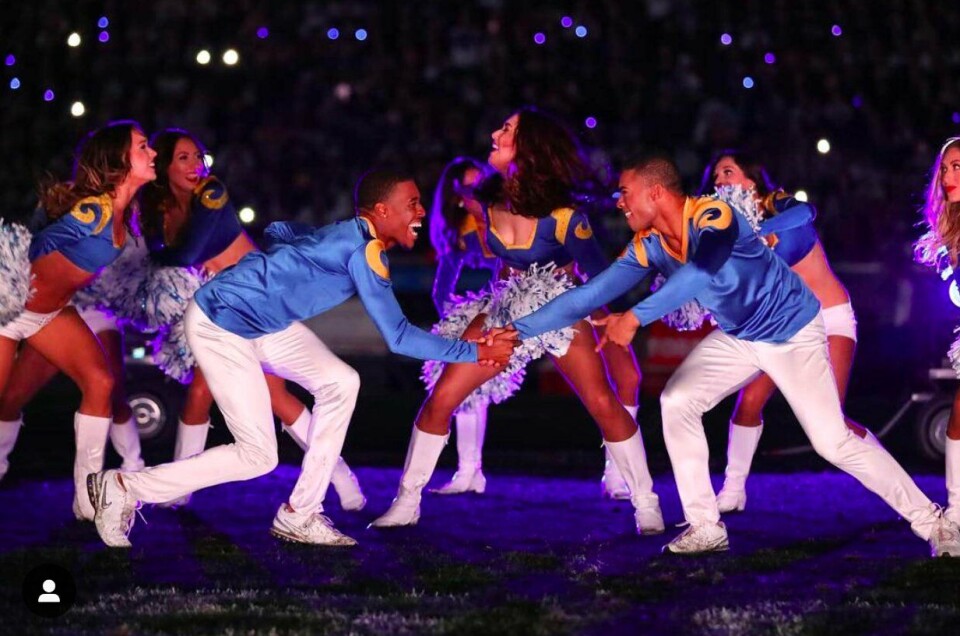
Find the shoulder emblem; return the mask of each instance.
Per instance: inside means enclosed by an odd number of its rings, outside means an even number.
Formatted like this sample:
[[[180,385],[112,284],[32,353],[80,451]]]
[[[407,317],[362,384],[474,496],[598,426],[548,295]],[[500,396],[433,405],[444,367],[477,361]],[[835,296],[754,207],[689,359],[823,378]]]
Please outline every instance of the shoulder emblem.
[[[633,242],[636,258],[639,264],[644,267],[649,267],[649,260],[643,241],[643,240],[650,233],[642,232],[636,234]],[[624,254],[628,251],[629,246],[625,249]]]
[[[459,234],[461,237],[474,232],[478,232],[479,228],[476,220],[471,214],[467,214],[460,226],[459,230]]]
[[[730,226],[733,220],[733,213],[729,205],[721,201],[710,200],[700,203],[694,212],[693,217],[695,228],[700,229],[712,228],[719,229],[724,229]]]
[[[112,217],[112,201],[108,193],[98,197],[94,196],[83,198],[74,205],[70,212],[71,216],[84,225],[96,225],[90,233],[96,235],[100,233],[109,222]]]
[[[229,199],[225,186],[218,180],[214,177],[208,177],[199,183],[193,192],[198,195],[202,206],[207,209],[214,210],[218,210],[224,207]]]
[[[390,280],[390,274],[388,264],[385,253],[385,246],[382,241],[376,239],[367,243],[365,250],[365,255],[367,263],[371,270],[383,279]]]
[[[569,226],[571,218],[574,212],[573,208],[560,208],[552,212],[550,216],[556,221],[555,236],[558,243],[565,244],[565,240]]]

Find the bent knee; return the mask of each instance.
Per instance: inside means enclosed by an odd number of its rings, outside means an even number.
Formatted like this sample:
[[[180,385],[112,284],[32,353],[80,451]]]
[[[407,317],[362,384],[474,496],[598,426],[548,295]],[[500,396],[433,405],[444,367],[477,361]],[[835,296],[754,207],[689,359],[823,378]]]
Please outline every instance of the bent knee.
[[[248,445],[244,445],[240,450],[240,454],[244,464],[248,467],[250,478],[257,477],[268,473],[274,470],[278,464],[278,455],[276,447],[268,448],[262,448],[258,446]]]
[[[116,382],[113,373],[106,367],[100,368],[91,368],[85,373],[81,380],[81,390],[84,395],[93,398],[102,398],[108,403],[112,401],[112,396]]]

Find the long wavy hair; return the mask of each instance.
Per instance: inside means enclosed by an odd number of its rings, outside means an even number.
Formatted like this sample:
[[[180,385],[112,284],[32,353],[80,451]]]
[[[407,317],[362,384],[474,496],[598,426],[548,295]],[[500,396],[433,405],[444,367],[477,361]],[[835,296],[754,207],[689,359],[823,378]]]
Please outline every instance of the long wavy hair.
[[[723,158],[728,157],[734,161],[741,169],[746,177],[753,181],[756,185],[758,195],[764,197],[777,190],[777,186],[771,178],[764,164],[751,153],[745,150],[729,148],[721,150],[713,154],[711,160],[704,171],[699,194],[703,195],[711,193],[714,189],[714,173],[718,164]]]
[[[149,241],[163,236],[163,227],[164,211],[174,201],[169,182],[168,169],[173,160],[174,151],[178,140],[188,139],[194,143],[202,154],[206,155],[206,148],[198,138],[187,130],[176,128],[167,128],[153,134],[150,140],[150,145],[157,153],[155,163],[157,176],[156,180],[145,185],[141,191],[140,212],[140,224],[144,235]],[[171,243],[176,245],[180,241],[176,239]]]
[[[486,204],[503,203],[508,205],[513,213],[532,218],[544,218],[557,208],[576,206],[591,201],[604,190],[599,180],[590,167],[578,139],[573,132],[557,119],[533,107],[524,107],[519,110],[515,139],[516,151],[512,166],[506,177],[496,173],[485,179],[476,191],[479,200]]]
[[[108,194],[113,196],[129,174],[131,169],[130,155],[132,131],[142,132],[142,127],[134,120],[117,120],[87,134],[77,146],[72,179],[68,181],[46,181],[40,184],[40,204],[50,221],[54,221],[70,211],[77,202],[86,197]],[[125,224],[130,228],[133,214],[125,214]]]
[[[466,173],[470,170],[475,170],[484,175],[484,166],[472,158],[460,156],[454,159],[447,164],[442,171],[435,189],[428,219],[431,243],[439,257],[448,254],[457,249],[459,230],[469,212],[463,204],[464,184]]]
[[[915,261],[939,269],[947,258],[951,264],[956,264],[960,250],[960,203],[949,203],[945,196],[940,173],[945,154],[952,148],[960,148],[960,137],[950,137],[943,145],[931,170],[929,183],[927,187],[924,206],[921,211],[923,218],[920,225],[926,225],[927,231],[915,244]]]

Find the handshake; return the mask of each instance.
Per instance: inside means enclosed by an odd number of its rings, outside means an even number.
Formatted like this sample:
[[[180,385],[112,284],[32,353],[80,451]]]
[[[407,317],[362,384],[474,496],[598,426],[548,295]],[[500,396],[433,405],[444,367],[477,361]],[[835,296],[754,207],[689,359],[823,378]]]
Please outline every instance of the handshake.
[[[520,343],[518,332],[511,325],[489,329],[478,336],[467,341],[477,343],[477,362],[482,366],[502,367],[508,363],[516,346]]]

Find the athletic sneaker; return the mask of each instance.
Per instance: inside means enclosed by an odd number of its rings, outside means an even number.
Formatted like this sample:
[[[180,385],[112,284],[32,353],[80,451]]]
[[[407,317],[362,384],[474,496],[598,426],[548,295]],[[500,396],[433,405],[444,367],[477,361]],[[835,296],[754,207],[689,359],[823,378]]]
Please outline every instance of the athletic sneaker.
[[[643,503],[635,508],[635,520],[637,533],[641,535],[647,535],[660,534],[664,532],[665,528],[661,509],[659,505],[659,498],[655,495],[646,498]]]
[[[936,557],[948,556],[949,557],[960,557],[960,528],[955,524],[941,515],[930,537],[929,542],[931,549],[931,556]]]
[[[353,546],[357,544],[356,540],[339,532],[328,517],[318,513],[299,513],[289,508],[286,503],[279,508],[269,532],[274,536],[290,542],[332,546]]]
[[[719,522],[715,524],[705,523],[690,526],[682,533],[664,547],[662,551],[678,554],[696,554],[725,551],[729,549],[728,535],[724,522]]]
[[[135,514],[141,505],[120,483],[118,470],[108,470],[89,474],[87,478],[88,494],[95,510],[95,523],[98,533],[105,544],[111,547],[130,548],[131,544],[128,537],[135,521]]]

